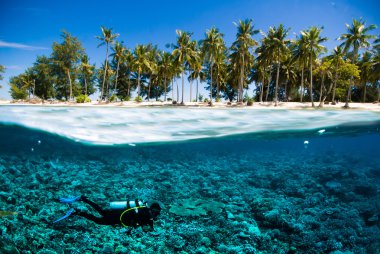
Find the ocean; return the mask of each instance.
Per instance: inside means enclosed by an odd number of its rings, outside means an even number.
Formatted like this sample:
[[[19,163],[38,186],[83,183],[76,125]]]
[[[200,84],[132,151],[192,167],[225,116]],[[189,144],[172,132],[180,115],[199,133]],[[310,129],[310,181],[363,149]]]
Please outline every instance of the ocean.
[[[50,107],[32,106],[0,106],[0,211],[0,253],[335,253],[380,253],[380,113],[355,110],[301,110],[232,108],[228,109],[183,108]],[[100,225],[75,215],[57,223],[51,223],[61,217],[72,207],[98,215],[91,207],[82,202],[67,204],[60,203],[58,198],[84,195],[106,209],[111,201],[136,200],[158,200],[163,206],[161,214],[154,223],[154,231],[145,233],[139,227],[128,233],[128,227]]]

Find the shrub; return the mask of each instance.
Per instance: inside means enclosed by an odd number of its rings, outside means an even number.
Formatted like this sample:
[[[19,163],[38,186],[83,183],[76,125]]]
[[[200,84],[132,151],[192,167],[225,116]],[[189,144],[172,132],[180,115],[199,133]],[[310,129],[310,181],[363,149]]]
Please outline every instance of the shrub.
[[[204,100],[205,103],[208,103],[209,101],[208,97],[207,99],[206,97]]]
[[[111,102],[115,102],[119,99],[118,98],[116,94],[114,94],[110,97],[109,101]]]
[[[252,106],[254,101],[254,99],[253,98],[249,98],[247,101],[247,106]]]
[[[221,101],[219,97],[217,97],[215,101],[216,102],[220,102]]]
[[[136,101],[134,102],[142,102],[142,97],[141,96],[137,96],[134,100]]]
[[[87,96],[89,95],[80,94],[82,95],[77,96],[76,99],[76,103],[84,103],[91,102],[91,99]]]

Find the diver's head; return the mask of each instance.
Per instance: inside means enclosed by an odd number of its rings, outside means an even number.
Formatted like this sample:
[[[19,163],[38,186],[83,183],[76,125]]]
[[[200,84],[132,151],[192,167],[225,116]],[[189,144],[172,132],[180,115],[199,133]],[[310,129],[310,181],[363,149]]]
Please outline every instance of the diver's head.
[[[161,205],[157,202],[152,202],[149,207],[153,218],[155,221],[160,214],[161,212]]]

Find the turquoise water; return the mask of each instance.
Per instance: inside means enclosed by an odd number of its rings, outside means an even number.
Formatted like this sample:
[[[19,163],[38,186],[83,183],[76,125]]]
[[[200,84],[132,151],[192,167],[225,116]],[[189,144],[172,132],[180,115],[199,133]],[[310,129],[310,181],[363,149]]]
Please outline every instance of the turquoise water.
[[[0,208],[4,211],[17,211],[18,215],[0,217],[0,252],[7,249],[24,253],[50,250],[59,253],[191,253],[380,253],[380,158],[379,154],[380,134],[380,114],[371,112],[351,111],[221,110],[186,109],[54,108],[6,106],[0,108]],[[80,195],[84,195],[107,208],[108,202],[129,199],[159,200],[166,206],[152,233],[145,233],[138,229],[127,235],[124,227],[100,226],[79,217],[72,217],[59,224],[50,224],[70,208],[56,201],[60,197]],[[92,210],[82,204],[74,204],[81,209]]]

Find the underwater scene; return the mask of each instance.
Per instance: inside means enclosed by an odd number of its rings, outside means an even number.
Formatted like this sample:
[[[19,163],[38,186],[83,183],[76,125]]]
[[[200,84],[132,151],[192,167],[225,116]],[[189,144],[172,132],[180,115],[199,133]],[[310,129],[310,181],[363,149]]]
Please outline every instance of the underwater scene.
[[[110,108],[15,106],[0,106],[0,253],[241,253],[380,253],[380,112],[350,110],[298,110],[174,108]],[[107,210],[111,202],[133,200],[158,201],[162,209],[154,224],[154,229],[146,232],[142,227],[131,228],[121,225],[101,225],[69,211],[80,211],[100,216],[92,206],[85,202],[62,202],[61,198],[74,198],[83,195]]]

